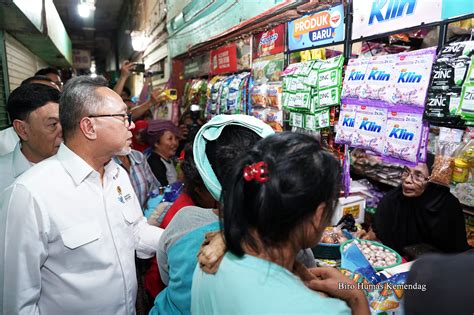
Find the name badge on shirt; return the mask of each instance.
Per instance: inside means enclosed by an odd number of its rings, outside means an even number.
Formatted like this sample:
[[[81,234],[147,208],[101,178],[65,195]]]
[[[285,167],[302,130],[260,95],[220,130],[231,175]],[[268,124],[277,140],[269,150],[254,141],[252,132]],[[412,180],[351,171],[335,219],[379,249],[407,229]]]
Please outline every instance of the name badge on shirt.
[[[122,190],[120,186],[117,186],[118,200],[122,203],[124,203],[132,199],[132,197],[130,193],[126,194],[125,197],[122,193]]]

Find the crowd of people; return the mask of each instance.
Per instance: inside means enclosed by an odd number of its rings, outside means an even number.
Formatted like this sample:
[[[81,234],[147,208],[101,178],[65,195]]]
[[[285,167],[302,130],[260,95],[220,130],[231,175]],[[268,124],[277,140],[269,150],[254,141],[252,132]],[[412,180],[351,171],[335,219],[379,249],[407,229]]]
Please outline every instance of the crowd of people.
[[[311,248],[317,245],[335,210],[341,182],[339,162],[312,137],[292,132],[274,133],[271,127],[254,117],[243,115],[216,115],[190,136],[185,123],[178,126],[167,120],[151,118],[150,109],[164,100],[160,90],[147,94],[147,82],[135,106],[125,85],[133,64],[124,62],[117,84],[111,88],[103,77],[78,76],[67,81],[64,87],[59,72],[52,68],[41,70],[10,93],[7,108],[13,126],[0,132],[0,246],[0,313],[7,314],[272,314],[312,313],[317,314],[370,314],[365,293],[357,287],[341,290],[339,284],[354,284],[335,268],[317,268]],[[400,252],[410,245],[427,244],[443,253],[459,253],[468,250],[460,205],[448,189],[428,182],[432,161],[430,157],[427,163],[405,169],[401,175],[402,185],[386,195],[380,204],[371,228],[358,234],[363,239],[376,239]],[[440,256],[417,260],[409,276],[408,282],[424,282],[432,285],[432,290],[406,293],[405,314],[433,314],[455,303],[457,314],[474,308],[466,295],[473,275],[466,269],[473,256],[468,252],[454,256]],[[182,181],[184,190],[174,202],[147,219],[144,214],[150,195],[162,187]],[[439,281],[455,294],[446,297]],[[433,297],[437,302],[425,308]]]

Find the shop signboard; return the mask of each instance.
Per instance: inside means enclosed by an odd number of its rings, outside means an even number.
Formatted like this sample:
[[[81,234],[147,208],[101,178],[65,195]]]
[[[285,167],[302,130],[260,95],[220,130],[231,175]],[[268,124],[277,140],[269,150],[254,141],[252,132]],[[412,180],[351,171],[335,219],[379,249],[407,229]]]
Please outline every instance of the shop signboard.
[[[263,32],[258,34],[253,37],[253,59],[259,58],[265,56],[278,54],[284,52],[284,42],[285,28],[285,24],[282,24],[265,32]]]
[[[188,59],[186,59],[184,66],[184,76],[186,79],[190,78],[194,78],[204,76],[209,74],[210,70],[210,64],[209,53],[207,53]]]
[[[441,20],[441,4],[442,0],[353,0],[353,13],[352,36],[353,40],[374,35],[386,33],[423,24],[437,22]]]
[[[89,50],[72,49],[73,57],[73,64],[74,68],[79,69],[89,69],[91,66],[91,54]]]
[[[474,2],[471,0],[442,0],[442,18],[443,20],[457,17],[469,14],[474,14]]]
[[[216,75],[214,74],[219,74],[235,72],[237,71],[237,49],[236,44],[231,44],[211,51],[211,74]]]
[[[310,15],[304,16],[288,23],[288,42],[289,50],[309,49],[310,48],[330,44],[336,42],[340,42],[344,40],[344,8],[342,4]]]

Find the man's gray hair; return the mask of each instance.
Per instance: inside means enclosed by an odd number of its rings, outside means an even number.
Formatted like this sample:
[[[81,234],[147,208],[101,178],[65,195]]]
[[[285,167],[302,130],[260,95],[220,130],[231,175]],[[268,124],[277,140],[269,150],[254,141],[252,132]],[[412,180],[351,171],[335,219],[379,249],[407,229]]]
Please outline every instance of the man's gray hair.
[[[96,91],[99,87],[107,87],[107,80],[102,76],[100,76],[93,78],[89,76],[79,76],[69,80],[65,86],[60,99],[60,106],[59,115],[63,133],[63,137],[65,141],[76,131],[82,118],[92,114],[96,114],[100,106],[103,99]]]

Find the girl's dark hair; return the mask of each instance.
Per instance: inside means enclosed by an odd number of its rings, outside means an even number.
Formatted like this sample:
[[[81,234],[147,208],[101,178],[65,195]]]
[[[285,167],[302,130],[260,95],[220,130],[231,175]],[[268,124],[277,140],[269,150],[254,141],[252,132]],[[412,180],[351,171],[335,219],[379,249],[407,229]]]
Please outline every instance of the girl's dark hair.
[[[197,169],[194,161],[193,152],[193,143],[187,143],[184,148],[184,157],[183,161],[181,161],[180,165],[183,172],[184,178],[184,185],[186,192],[190,197],[193,201],[195,205],[199,205],[199,201],[200,199],[196,191],[197,188],[201,187],[205,187],[202,179]]]
[[[329,221],[333,214],[339,190],[340,180],[340,165],[333,155],[321,148],[320,144],[313,138],[307,135],[288,132],[284,132],[267,137],[260,141],[234,165],[228,175],[223,194],[223,209],[221,217],[225,239],[228,249],[237,256],[243,256],[242,242],[257,250],[256,242],[249,231],[255,230],[258,234],[265,247],[277,246],[289,240],[294,231],[306,221],[312,218],[318,206],[322,203],[326,203],[326,208],[322,218],[323,223]],[[268,166],[269,178],[267,182],[246,181],[243,176],[243,167],[263,160]]]
[[[210,141],[206,144],[206,155],[213,170],[217,178],[222,186],[227,173],[238,160],[239,156],[245,153],[257,142],[262,139],[258,134],[248,128],[237,125],[232,125],[232,124],[223,128],[222,132],[216,140]]]

